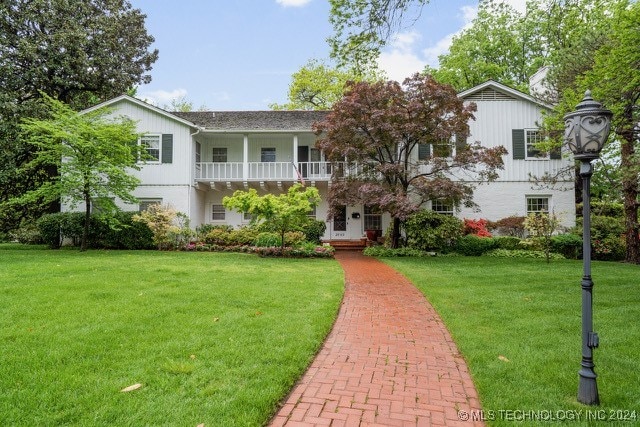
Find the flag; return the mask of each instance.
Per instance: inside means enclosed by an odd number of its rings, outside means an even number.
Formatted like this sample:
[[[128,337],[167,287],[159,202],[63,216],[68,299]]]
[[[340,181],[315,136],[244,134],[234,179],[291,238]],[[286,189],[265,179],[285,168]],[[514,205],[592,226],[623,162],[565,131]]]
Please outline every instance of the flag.
[[[305,182],[303,177],[298,168],[292,160],[292,166],[293,166],[299,180],[302,186],[305,186]]]

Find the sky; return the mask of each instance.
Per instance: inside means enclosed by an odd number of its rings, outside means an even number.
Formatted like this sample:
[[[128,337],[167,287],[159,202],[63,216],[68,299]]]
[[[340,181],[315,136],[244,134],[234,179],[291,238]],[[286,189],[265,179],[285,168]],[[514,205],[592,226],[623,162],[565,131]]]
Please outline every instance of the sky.
[[[185,0],[178,2],[166,0],[130,0],[132,6],[147,15],[146,26],[148,33],[156,39],[152,47],[159,50],[159,57],[150,73],[152,82],[138,88],[138,97],[162,107],[168,105],[172,99],[183,98],[192,103],[194,108],[221,111],[250,110],[268,110],[271,103],[287,103],[287,92],[293,74],[312,59],[329,61],[330,48],[326,41],[333,33],[329,20],[330,7],[327,0]],[[438,56],[447,52],[453,36],[469,25],[477,13],[478,0],[431,0],[422,10],[419,16],[411,16],[392,38],[379,58],[379,65],[390,79],[400,81],[429,65],[437,68]],[[526,0],[504,0],[521,11]]]

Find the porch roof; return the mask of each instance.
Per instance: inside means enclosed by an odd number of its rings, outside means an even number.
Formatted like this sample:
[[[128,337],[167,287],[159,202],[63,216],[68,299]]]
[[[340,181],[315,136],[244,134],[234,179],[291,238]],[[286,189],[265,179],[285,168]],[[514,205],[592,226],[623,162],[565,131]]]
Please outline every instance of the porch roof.
[[[294,111],[208,111],[186,112],[172,112],[171,114],[191,122],[207,130],[236,131],[310,131],[314,122],[322,121],[328,113],[328,111],[307,111],[298,110]]]

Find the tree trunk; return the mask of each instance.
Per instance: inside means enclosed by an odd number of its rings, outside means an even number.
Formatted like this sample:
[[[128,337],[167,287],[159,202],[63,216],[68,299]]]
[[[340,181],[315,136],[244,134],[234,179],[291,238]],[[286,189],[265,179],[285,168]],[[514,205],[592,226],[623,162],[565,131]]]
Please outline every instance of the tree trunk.
[[[393,229],[391,243],[391,248],[395,248],[394,249],[399,247],[400,239],[400,219],[394,217],[393,220]]]
[[[89,231],[90,218],[91,210],[91,199],[89,195],[85,194],[85,214],[83,230],[83,234],[82,234],[80,250],[85,252],[87,248],[87,243]]]
[[[640,264],[640,227],[638,223],[638,184],[636,166],[633,162],[635,152],[633,136],[633,132],[629,132],[623,136],[621,150],[622,187],[625,221],[626,261],[631,263]]]

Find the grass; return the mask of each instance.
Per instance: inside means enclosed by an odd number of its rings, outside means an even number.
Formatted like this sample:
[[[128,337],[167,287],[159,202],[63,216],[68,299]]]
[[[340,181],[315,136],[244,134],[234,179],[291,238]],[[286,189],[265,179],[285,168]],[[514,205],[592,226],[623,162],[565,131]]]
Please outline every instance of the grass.
[[[594,293],[594,328],[600,337],[600,347],[593,352],[601,402],[600,407],[587,407],[576,402],[581,353],[581,286],[582,264],[578,261],[557,261],[547,264],[542,260],[472,257],[439,257],[441,258],[385,259],[387,263],[402,272],[420,288],[442,317],[468,364],[479,392],[483,408],[490,425],[511,425],[506,411],[524,411],[534,415],[546,411],[555,416],[582,416],[580,425],[640,425],[640,352],[637,347],[640,340],[640,267],[616,263],[595,262],[593,267]],[[586,415],[602,419],[600,423],[587,423]],[[538,425],[529,418],[518,425]]]
[[[27,250],[8,245],[0,247],[0,425],[121,425],[264,425],[313,357],[335,319],[343,289],[342,270],[334,260],[262,259],[253,255],[213,253],[74,251]],[[124,393],[119,390],[139,382],[141,389]]]

